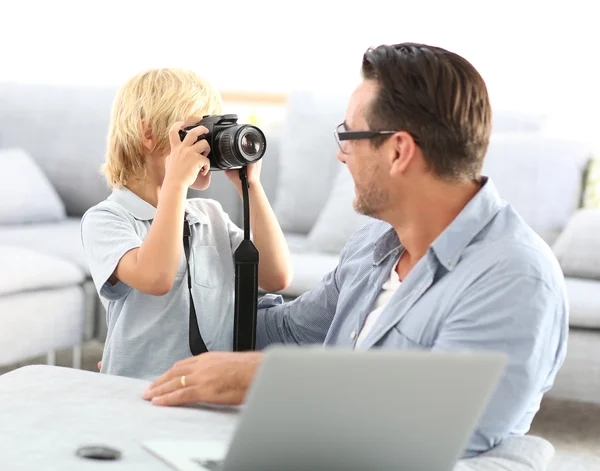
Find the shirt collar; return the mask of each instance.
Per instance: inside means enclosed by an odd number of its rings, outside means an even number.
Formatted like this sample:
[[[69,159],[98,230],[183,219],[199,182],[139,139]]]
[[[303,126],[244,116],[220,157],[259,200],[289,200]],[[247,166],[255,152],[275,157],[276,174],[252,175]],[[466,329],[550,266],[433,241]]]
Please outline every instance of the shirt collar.
[[[138,196],[126,187],[121,188],[115,188],[108,199],[120,204],[124,208],[135,218],[142,221],[150,221],[154,219],[156,214],[156,208]],[[197,207],[191,204],[189,200],[186,200],[185,206],[186,218],[190,224],[200,223],[203,224],[208,224],[209,220],[208,216]]]
[[[483,229],[505,204],[499,195],[491,179],[487,177],[482,177],[482,187],[444,231],[438,237],[433,243],[430,250],[434,252],[439,261],[449,272],[455,267],[466,248],[478,233]],[[373,259],[374,265],[379,265],[392,253],[402,247],[395,230],[391,228],[380,237],[376,243]]]

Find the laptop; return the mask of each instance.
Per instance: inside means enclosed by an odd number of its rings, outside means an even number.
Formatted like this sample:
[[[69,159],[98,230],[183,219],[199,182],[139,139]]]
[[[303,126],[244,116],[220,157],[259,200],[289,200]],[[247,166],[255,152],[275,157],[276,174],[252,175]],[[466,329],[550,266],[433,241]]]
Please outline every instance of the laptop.
[[[488,352],[439,353],[429,351],[353,350],[307,347],[278,347],[268,349],[246,398],[235,433],[229,444],[201,441],[159,440],[144,442],[143,447],[179,471],[247,471],[370,470],[451,471],[462,454],[503,373],[507,360],[505,355]]]

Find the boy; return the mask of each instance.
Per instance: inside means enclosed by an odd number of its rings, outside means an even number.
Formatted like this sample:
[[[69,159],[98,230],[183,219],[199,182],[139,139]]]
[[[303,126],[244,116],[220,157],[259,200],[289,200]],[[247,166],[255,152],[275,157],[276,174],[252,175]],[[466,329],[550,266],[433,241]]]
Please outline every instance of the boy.
[[[186,199],[188,187],[204,191],[210,183],[209,145],[205,139],[195,143],[198,136],[208,131],[202,126],[195,127],[182,142],[177,134],[182,127],[199,123],[203,115],[221,113],[221,97],[210,84],[192,72],[179,69],[153,69],[133,77],[119,91],[113,104],[104,173],[113,192],[107,199],[87,211],[81,222],[82,241],[96,289],[107,309],[108,332],[100,372],[153,380],[176,361],[192,356],[189,341],[190,294],[187,281],[187,264],[183,248],[184,218],[188,221],[191,233],[189,262],[193,297],[199,330],[208,350],[232,351],[234,287],[233,253],[243,238],[243,233],[230,219],[217,201],[206,199]],[[259,180],[261,160],[248,167],[249,194],[253,240],[260,253],[258,285],[266,291],[278,291],[288,286],[291,278],[290,255],[282,233]],[[241,194],[239,175],[236,170],[225,172]]]

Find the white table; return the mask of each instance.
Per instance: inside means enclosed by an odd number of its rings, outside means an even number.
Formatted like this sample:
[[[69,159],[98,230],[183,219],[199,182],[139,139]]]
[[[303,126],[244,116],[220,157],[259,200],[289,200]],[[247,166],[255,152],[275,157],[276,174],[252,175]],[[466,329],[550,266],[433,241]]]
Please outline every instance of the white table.
[[[167,471],[172,469],[144,449],[141,443],[155,439],[205,440],[230,442],[239,417],[239,408],[204,406],[170,408],[154,406],[142,399],[142,393],[149,382],[54,366],[28,366],[0,376],[0,471],[36,470],[85,471]],[[552,445],[538,437],[510,437],[500,446],[474,459],[460,461],[453,471],[545,471],[554,453]],[[80,446],[97,444],[117,448],[123,455],[118,461],[99,461],[76,457],[76,451]]]
[[[201,439],[229,441],[237,424],[238,412],[236,408],[187,407],[171,408],[154,406],[142,399],[142,393],[148,383],[143,381],[66,368],[47,366],[28,366],[0,376],[0,471],[30,470],[85,471],[90,470],[167,471],[172,469],[142,448],[141,442],[158,438],[179,439]],[[122,459],[115,461],[101,461],[85,459],[76,456],[76,450],[82,445],[99,444],[116,448],[122,452]]]

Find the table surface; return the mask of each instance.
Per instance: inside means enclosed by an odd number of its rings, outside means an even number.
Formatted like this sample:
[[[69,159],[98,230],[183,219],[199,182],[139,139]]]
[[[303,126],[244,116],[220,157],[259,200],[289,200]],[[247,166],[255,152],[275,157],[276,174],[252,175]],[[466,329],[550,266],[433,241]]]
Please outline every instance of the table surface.
[[[143,442],[156,439],[209,440],[228,442],[232,438],[239,416],[239,408],[202,406],[186,407],[157,407],[142,399],[142,393],[149,382],[67,368],[38,365],[18,369],[0,376],[0,470],[38,470],[85,471],[90,470],[167,471],[173,469],[141,447]],[[78,447],[96,444],[120,449],[122,455],[118,461],[99,461],[80,458],[75,454]]]

